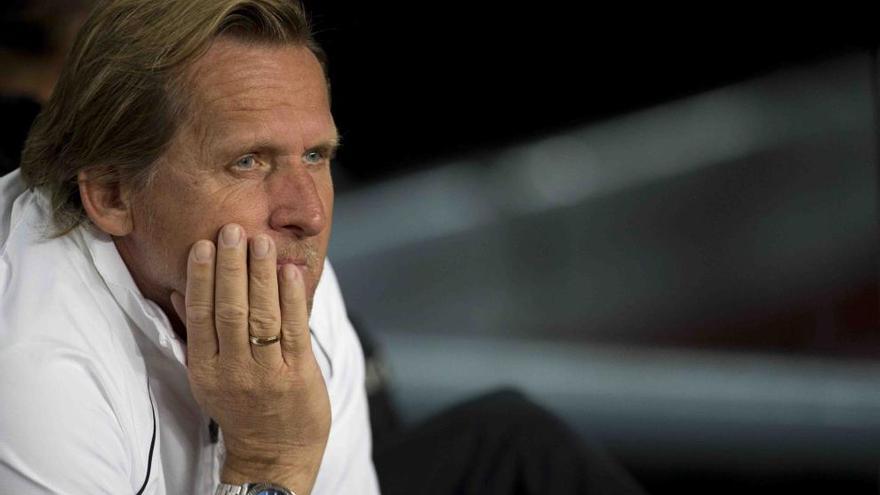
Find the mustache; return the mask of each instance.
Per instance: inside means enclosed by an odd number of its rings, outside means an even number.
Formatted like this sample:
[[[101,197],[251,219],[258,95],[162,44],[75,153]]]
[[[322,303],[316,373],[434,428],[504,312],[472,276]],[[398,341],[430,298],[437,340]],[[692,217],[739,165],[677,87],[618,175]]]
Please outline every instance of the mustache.
[[[320,261],[320,257],[316,248],[310,243],[306,241],[290,244],[283,246],[276,246],[277,255],[277,259],[288,259],[303,260],[310,269],[314,269]]]

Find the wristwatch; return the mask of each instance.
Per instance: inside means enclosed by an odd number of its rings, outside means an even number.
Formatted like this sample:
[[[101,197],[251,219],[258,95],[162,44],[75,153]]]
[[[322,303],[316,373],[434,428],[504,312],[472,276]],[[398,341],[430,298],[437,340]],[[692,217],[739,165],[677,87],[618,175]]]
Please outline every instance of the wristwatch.
[[[220,483],[216,490],[215,495],[296,495],[293,491],[278,485],[267,482],[261,482],[259,483],[247,483],[240,485],[235,485]]]

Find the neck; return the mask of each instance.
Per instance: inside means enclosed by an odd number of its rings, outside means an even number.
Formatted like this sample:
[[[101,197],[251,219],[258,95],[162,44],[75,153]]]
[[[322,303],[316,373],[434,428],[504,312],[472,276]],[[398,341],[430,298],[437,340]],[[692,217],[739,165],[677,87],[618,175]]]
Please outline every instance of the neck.
[[[165,314],[168,319],[175,334],[185,342],[186,338],[186,329],[184,323],[171,303],[171,295],[174,289],[150,282],[143,277],[139,267],[144,261],[138,262],[139,257],[129,249],[128,243],[122,238],[113,236],[113,240],[118,252],[136,285],[143,296],[157,304]]]

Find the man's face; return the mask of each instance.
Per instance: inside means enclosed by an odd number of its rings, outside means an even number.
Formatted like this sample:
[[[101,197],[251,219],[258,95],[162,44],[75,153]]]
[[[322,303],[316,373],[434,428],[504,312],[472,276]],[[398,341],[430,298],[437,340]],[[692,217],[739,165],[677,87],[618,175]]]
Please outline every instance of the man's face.
[[[155,179],[147,189],[132,196],[133,232],[116,240],[120,252],[143,294],[169,310],[171,290],[185,293],[186,264],[190,246],[199,239],[216,240],[219,229],[228,222],[242,225],[249,238],[260,232],[272,237],[277,247],[279,263],[290,262],[301,264],[310,306],[322,270],[331,228],[333,197],[330,162],[338,140],[329,105],[326,83],[319,62],[307,48],[296,46],[275,47],[220,38],[189,72],[191,117],[183,123],[164,156],[158,161]]]

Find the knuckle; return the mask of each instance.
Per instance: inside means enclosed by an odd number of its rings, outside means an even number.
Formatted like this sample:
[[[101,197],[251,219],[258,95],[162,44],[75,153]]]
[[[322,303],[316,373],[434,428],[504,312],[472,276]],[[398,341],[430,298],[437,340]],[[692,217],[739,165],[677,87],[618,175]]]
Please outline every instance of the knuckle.
[[[247,320],[248,316],[248,308],[240,304],[230,303],[225,303],[227,304],[218,305],[215,311],[215,318],[218,324],[228,324],[232,323],[237,324]]]
[[[248,319],[250,327],[259,330],[276,330],[280,325],[280,318],[272,312],[255,310],[250,312]]]
[[[220,277],[229,278],[241,276],[244,274],[245,268],[241,262],[237,259],[231,259],[217,265],[217,276]]]
[[[307,320],[298,317],[298,315],[288,315],[281,318],[281,324],[283,328],[294,334],[301,332],[303,328],[308,329],[308,324]]]
[[[268,290],[271,286],[273,281],[269,279],[268,272],[263,270],[255,269],[250,270],[250,278],[249,283],[251,288],[259,291],[263,291]]]
[[[213,324],[213,310],[211,306],[207,304],[192,304],[187,307],[187,311],[186,315],[191,325],[202,326]]]

